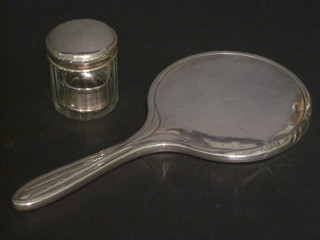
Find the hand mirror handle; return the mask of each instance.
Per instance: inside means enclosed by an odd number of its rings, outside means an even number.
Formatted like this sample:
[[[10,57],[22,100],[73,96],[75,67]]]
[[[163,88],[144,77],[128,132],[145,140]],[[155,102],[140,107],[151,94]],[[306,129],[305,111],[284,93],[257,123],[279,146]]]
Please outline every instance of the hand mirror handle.
[[[23,211],[35,209],[46,205],[57,200],[88,183],[96,178],[118,166],[134,158],[139,157],[142,153],[138,146],[127,142],[116,145],[84,158],[66,165],[42,175],[22,186],[13,196],[12,201],[15,209]],[[152,151],[151,149],[144,149],[146,154],[148,150]]]

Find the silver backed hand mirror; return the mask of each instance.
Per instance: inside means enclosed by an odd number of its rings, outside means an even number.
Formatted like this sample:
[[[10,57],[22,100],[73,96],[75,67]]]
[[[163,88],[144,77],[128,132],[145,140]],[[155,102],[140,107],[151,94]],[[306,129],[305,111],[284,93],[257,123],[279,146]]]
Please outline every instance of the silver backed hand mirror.
[[[123,142],[43,175],[21,187],[14,195],[12,200],[15,208],[19,210],[31,210],[48,204],[62,197],[79,188],[92,180],[118,166],[140,156],[156,152],[179,152],[214,161],[237,163],[255,161],[271,157],[284,151],[298,141],[308,128],[311,114],[311,101],[308,93],[302,82],[292,73],[282,66],[268,59],[255,55],[236,52],[208,52],[185,58],[169,66],[156,77],[150,89],[148,99],[148,116],[145,124],[135,135]]]

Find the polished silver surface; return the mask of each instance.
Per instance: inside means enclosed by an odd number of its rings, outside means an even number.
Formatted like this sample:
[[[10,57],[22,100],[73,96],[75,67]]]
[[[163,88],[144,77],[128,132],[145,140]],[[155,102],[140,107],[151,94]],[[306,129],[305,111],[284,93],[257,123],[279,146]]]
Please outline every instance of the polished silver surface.
[[[22,186],[14,195],[12,200],[15,208],[19,210],[31,210],[48,204],[64,196],[110,170],[128,161],[143,155],[155,152],[179,152],[210,160],[235,163],[255,161],[271,157],[284,151],[298,141],[308,128],[311,114],[311,100],[305,87],[295,75],[282,66],[268,59],[250,54],[235,52],[208,52],[185,58],[169,66],[156,77],[149,91],[148,102],[149,111],[146,123],[134,136],[119,144],[45,174]]]
[[[59,65],[68,64],[76,65],[77,64],[83,66],[84,63],[92,65],[95,63],[102,61],[102,64],[105,64],[105,60],[114,56],[117,50],[117,36],[115,32],[111,27],[104,23],[93,19],[76,19],[61,24],[54,28],[48,35],[46,39],[46,44],[50,58]]]

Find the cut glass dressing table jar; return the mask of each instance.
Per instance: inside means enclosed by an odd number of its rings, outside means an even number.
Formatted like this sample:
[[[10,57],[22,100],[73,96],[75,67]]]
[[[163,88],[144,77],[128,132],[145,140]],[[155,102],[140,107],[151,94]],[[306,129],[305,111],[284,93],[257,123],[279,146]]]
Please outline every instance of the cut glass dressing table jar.
[[[117,37],[115,31],[110,27],[104,23],[96,20],[86,19],[79,19],[66,22],[54,28],[48,35],[46,39],[46,43],[50,68],[53,99],[56,110],[68,118],[80,120],[88,120],[100,118],[104,116],[115,108],[118,100],[117,67],[116,54],[117,56]]]

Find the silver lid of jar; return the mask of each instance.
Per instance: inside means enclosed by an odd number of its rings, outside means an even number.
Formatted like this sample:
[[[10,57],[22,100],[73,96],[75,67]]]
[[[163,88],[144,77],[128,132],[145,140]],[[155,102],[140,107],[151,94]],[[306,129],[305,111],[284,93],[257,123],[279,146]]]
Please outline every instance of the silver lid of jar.
[[[47,36],[46,43],[49,59],[59,66],[69,68],[77,68],[81,69],[88,68],[97,67],[105,64],[115,56],[117,52],[117,36],[115,32],[111,27],[104,23],[96,20],[88,19],[76,19],[61,24],[54,28]]]

